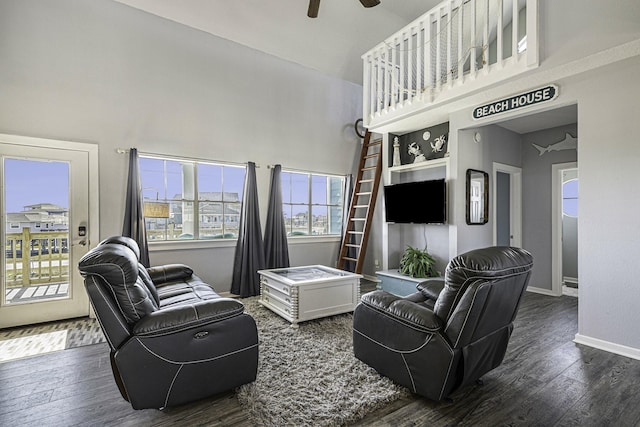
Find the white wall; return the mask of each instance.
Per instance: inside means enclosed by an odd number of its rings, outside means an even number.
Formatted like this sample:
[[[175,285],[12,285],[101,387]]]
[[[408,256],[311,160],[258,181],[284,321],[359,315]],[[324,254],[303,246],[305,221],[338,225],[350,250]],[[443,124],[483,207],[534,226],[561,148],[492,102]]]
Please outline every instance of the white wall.
[[[260,165],[257,174],[263,223],[266,217],[270,164],[281,163],[283,167],[339,174],[351,173],[360,144],[353,130],[353,122],[362,115],[361,87],[322,74],[239,45],[108,0],[58,0],[54,2],[29,0],[3,0],[0,5],[0,133],[97,143],[100,151],[100,237],[121,233],[128,157],[115,152],[117,147],[135,147],[142,152],[235,162],[253,161]],[[203,279],[215,284],[218,291],[230,289],[234,247],[210,249],[151,252],[151,263],[184,262],[190,264]],[[314,245],[305,244],[292,251],[292,264],[333,264],[337,251],[337,242]]]
[[[640,129],[637,122],[640,117],[640,86],[637,79],[640,74],[640,56],[584,75],[574,86],[579,97],[578,108],[578,130],[580,137],[578,150],[580,214],[578,219],[579,253],[578,257],[580,282],[579,291],[579,335],[634,349],[631,354],[640,359],[640,337],[637,326],[640,322],[640,287],[638,279],[640,275],[640,256],[638,212],[640,208],[640,188],[637,184],[640,161]]]
[[[481,127],[458,131],[458,174],[459,178],[456,184],[456,202],[459,207],[456,219],[458,232],[457,247],[458,254],[474,249],[493,245],[493,230],[494,226],[492,217],[493,195],[492,173],[494,162],[521,167],[521,137],[515,133],[495,125]],[[466,213],[464,207],[466,203],[466,169],[475,169],[489,173],[489,221],[482,225],[466,225]],[[480,142],[475,142],[473,136],[477,131],[481,136]],[[464,123],[464,118],[460,117],[459,123]],[[467,117],[465,113],[460,116]]]

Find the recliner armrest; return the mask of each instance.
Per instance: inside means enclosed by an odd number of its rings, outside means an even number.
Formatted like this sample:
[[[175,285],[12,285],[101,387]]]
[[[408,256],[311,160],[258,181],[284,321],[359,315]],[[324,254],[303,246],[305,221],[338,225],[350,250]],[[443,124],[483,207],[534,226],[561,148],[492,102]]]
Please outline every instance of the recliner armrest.
[[[220,298],[211,300],[201,301],[194,303],[164,308],[156,311],[148,315],[135,324],[132,331],[133,334],[139,336],[152,336],[161,335],[216,322],[240,315],[244,312],[244,305],[240,302],[231,298]]]
[[[363,295],[361,300],[363,304],[371,308],[384,313],[410,326],[429,332],[436,332],[442,329],[444,324],[440,318],[432,311],[425,307],[403,298],[381,290],[377,290]]]
[[[156,286],[166,283],[171,282],[188,279],[193,275],[193,271],[189,266],[182,264],[166,264],[168,265],[156,266],[147,268],[147,271],[151,279]]]

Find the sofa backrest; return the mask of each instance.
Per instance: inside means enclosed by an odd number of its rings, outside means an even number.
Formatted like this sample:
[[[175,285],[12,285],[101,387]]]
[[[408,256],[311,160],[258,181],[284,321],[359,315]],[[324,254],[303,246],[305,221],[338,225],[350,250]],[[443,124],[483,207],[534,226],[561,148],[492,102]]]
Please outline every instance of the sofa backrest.
[[[520,301],[528,282],[533,264],[532,255],[521,248],[505,247],[490,247],[467,252],[451,260],[446,270],[444,288],[435,303],[434,312],[446,323],[445,332],[455,348],[461,347],[512,323],[516,316]]]
[[[97,280],[108,290],[107,295],[112,298],[119,311],[129,326],[134,324],[142,318],[157,310],[159,306],[156,292],[152,282],[143,266],[139,263],[137,254],[130,246],[119,241],[117,242],[104,241],[83,256],[79,263],[79,270],[85,278],[85,285],[89,277]]]

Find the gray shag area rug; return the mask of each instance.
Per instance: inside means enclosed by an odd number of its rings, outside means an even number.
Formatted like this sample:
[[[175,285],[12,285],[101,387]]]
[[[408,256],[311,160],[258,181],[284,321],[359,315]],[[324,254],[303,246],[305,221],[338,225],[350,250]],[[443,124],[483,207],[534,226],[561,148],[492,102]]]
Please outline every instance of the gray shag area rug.
[[[355,358],[352,345],[352,313],[300,323],[298,328],[292,328],[290,323],[258,303],[258,297],[243,299],[246,311],[253,316],[257,324],[259,339],[259,361],[257,378],[255,382],[240,387],[237,391],[239,402],[248,413],[254,426],[338,426],[357,421],[373,410],[409,394],[407,389],[397,385],[379,374],[372,368]]]

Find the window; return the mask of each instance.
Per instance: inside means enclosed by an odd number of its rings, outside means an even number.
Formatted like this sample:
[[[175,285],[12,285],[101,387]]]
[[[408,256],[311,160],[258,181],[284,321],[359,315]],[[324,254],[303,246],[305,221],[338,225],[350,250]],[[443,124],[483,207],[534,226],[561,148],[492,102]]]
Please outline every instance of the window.
[[[340,235],[342,227],[344,181],[344,177],[297,172],[283,171],[281,175],[282,185],[284,218],[288,236],[307,236]]]
[[[563,183],[562,188],[562,207],[563,215],[574,217],[578,216],[578,179],[572,179]]]
[[[237,239],[245,172],[245,167],[212,163],[208,162],[141,156],[139,160],[147,236],[148,241],[231,239]]]

